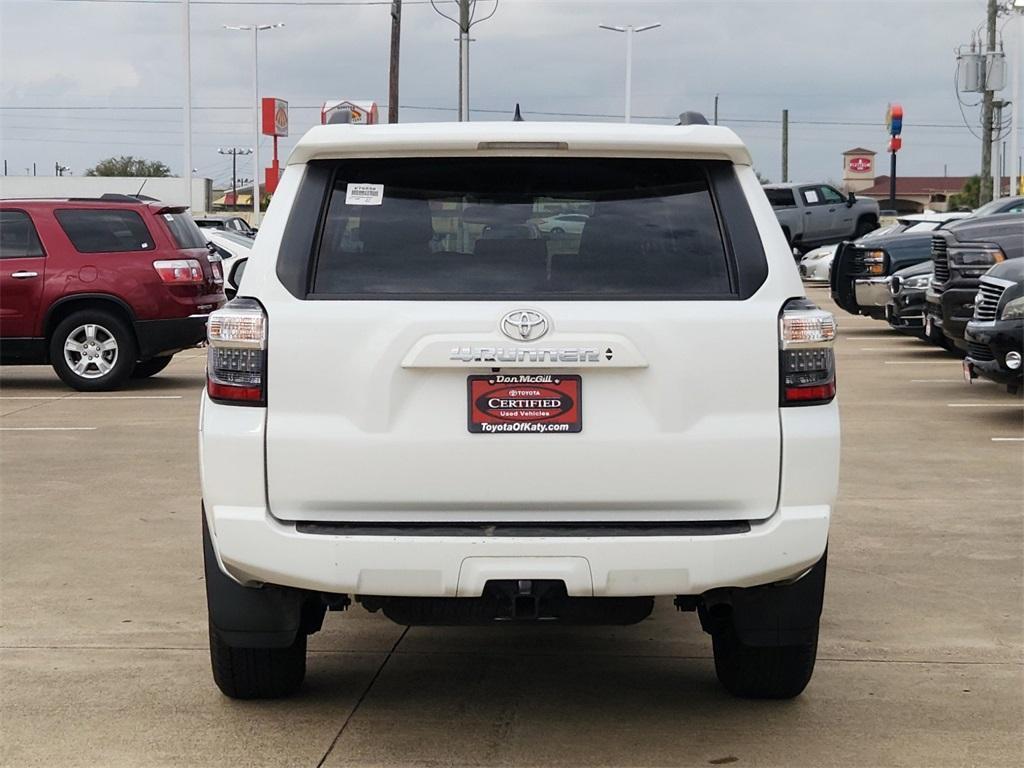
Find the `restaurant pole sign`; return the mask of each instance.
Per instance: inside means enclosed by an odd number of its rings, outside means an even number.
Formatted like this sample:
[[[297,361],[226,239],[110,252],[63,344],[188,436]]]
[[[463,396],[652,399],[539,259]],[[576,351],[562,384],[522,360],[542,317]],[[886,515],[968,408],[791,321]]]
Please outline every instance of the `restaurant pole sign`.
[[[271,167],[266,170],[266,195],[273,195],[279,180],[280,173],[278,155],[278,138],[288,136],[288,104],[286,100],[270,97],[264,97],[261,102],[262,110],[262,134],[273,137],[273,158]]]

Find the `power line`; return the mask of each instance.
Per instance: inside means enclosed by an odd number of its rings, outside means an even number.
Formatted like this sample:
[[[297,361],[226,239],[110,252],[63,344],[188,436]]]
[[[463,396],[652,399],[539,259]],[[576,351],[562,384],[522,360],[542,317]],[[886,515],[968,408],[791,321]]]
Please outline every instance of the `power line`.
[[[119,106],[99,105],[77,106],[39,106],[13,105],[0,106],[0,110],[48,111],[70,110],[83,111],[152,110],[158,111],[181,110],[181,106]],[[876,121],[865,121],[830,119],[791,120],[789,125],[856,127],[879,127],[880,123]],[[526,110],[527,114],[546,116],[581,117],[615,119],[621,119],[621,114],[590,112]],[[776,125],[782,122],[779,118],[720,117],[720,122],[739,124],[757,124]],[[964,129],[960,123],[916,122],[907,127],[929,129]],[[401,109],[448,112],[457,112],[457,107],[420,105],[401,105]],[[194,110],[251,110],[251,106],[215,106],[193,107]],[[483,114],[512,114],[509,108],[486,108],[478,107],[471,111]],[[637,115],[637,119],[678,121],[678,115]],[[322,105],[289,105],[289,110],[320,110]]]

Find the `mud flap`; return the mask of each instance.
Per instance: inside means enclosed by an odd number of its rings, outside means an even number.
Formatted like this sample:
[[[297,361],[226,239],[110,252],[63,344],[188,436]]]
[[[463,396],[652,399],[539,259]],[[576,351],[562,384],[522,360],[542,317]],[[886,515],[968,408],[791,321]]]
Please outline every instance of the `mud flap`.
[[[821,559],[801,578],[793,582],[767,585],[756,587],[713,590],[702,595],[698,608],[703,629],[713,635],[723,623],[730,622],[737,637],[744,645],[767,647],[787,646],[809,644],[815,641],[822,609],[827,561],[827,550]]]
[[[303,625],[303,608],[309,601],[306,594],[298,590],[272,586],[253,588],[241,586],[221,571],[213,549],[204,511],[202,515],[202,526],[205,579],[210,626],[226,644],[234,647],[251,648],[281,648],[291,646]],[[308,622],[316,617],[306,617]]]

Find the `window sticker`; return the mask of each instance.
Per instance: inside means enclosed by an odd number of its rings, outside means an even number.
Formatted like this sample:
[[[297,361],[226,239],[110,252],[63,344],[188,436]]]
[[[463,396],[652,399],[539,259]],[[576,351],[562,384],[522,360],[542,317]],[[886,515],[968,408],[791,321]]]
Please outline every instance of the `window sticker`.
[[[384,184],[356,183],[347,183],[345,203],[349,205],[381,205],[383,201],[384,188]]]
[[[816,190],[807,190],[803,192],[805,200],[808,204],[816,203],[819,201],[818,194]]]

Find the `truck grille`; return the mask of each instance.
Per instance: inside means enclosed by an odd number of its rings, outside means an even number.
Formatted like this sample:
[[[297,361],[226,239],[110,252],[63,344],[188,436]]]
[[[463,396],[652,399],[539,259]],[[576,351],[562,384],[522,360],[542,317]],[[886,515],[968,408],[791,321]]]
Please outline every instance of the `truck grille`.
[[[974,360],[981,362],[995,360],[994,355],[988,345],[971,341],[973,342],[968,342],[968,356]]]
[[[994,282],[982,276],[979,286],[979,290],[974,313],[974,321],[993,321],[997,319],[997,308],[1006,286]]]
[[[933,289],[938,293],[942,293],[944,289],[944,284],[949,281],[950,275],[947,250],[949,245],[944,237],[937,235],[932,237],[932,244],[931,253],[934,266],[932,284]]]

